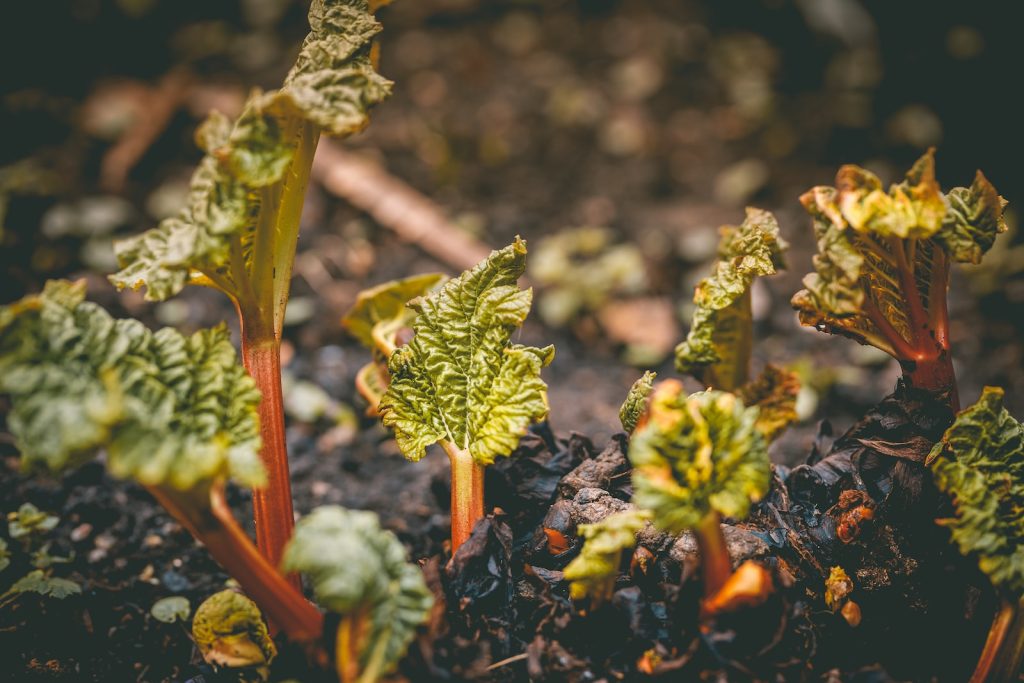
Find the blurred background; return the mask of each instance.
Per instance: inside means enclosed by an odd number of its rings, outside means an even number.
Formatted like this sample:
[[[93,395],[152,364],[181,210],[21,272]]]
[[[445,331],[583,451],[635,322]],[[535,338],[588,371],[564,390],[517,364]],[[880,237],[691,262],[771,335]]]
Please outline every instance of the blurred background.
[[[694,284],[708,272],[722,224],[742,222],[744,205],[774,210],[790,243],[789,270],[755,289],[756,358],[799,367],[804,380],[800,426],[776,447],[776,460],[801,461],[818,420],[827,415],[840,430],[893,388],[899,369],[872,349],[798,328],[788,301],[810,267],[811,227],[796,198],[813,184],[830,184],[840,163],[860,163],[892,182],[930,145],[938,148],[938,174],[944,188],[967,184],[981,167],[1011,205],[1010,222],[1015,227],[1020,194],[1021,116],[1010,103],[1019,59],[1016,22],[998,2],[937,3],[852,0],[401,0],[378,14],[385,26],[380,71],[396,82],[394,96],[376,110],[369,130],[349,140],[310,186],[287,330],[289,410],[299,437],[326,454],[347,448],[361,431],[376,429],[352,391],[352,377],[368,355],[342,333],[338,321],[360,289],[394,277],[431,270],[459,271],[464,255],[445,252],[451,233],[475,249],[499,247],[521,233],[531,244],[529,279],[538,296],[523,341],[556,344],[559,356],[548,373],[554,429],[583,432],[599,443],[616,430],[618,405],[642,368],[672,375],[671,350],[687,330]],[[198,152],[192,131],[211,108],[236,115],[250,88],[278,86],[307,30],[304,3],[294,0],[54,0],[6,4],[0,24],[0,251],[2,304],[39,288],[49,276],[87,277],[92,296],[120,314],[189,330],[234,318],[223,296],[195,288],[156,306],[136,294],[115,294],[103,277],[114,268],[111,240],[148,228],[180,208]],[[965,403],[987,382],[1007,387],[1011,410],[1024,415],[1024,245],[1013,231],[1001,237],[982,268],[956,272],[951,299],[953,345]],[[408,223],[426,214],[424,243],[407,242]]]

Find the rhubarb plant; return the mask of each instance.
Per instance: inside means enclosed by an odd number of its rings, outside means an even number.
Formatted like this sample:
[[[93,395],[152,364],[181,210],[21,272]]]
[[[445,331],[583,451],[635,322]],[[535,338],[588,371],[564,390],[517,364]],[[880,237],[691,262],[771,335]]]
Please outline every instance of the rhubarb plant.
[[[110,278],[119,288],[146,289],[146,298],[158,302],[174,295],[190,283],[219,289],[234,301],[241,324],[243,361],[262,393],[260,412],[266,480],[254,490],[254,511],[259,549],[276,565],[293,526],[280,377],[280,344],[303,203],[315,150],[321,133],[337,137],[349,136],[367,126],[369,109],[389,95],[391,84],[375,72],[371,57],[372,39],[381,30],[365,0],[313,0],[309,13],[310,31],[281,89],[268,92],[254,91],[235,122],[215,110],[200,127],[195,138],[205,154],[192,178],[189,195],[182,211],[145,233],[116,244],[120,270]]]
[[[257,604],[236,590],[228,589],[219,592],[204,601],[196,612],[192,625],[192,635],[198,649],[206,662],[220,668],[232,669],[236,680],[253,680],[264,681],[269,678],[269,666],[278,653]]]
[[[393,670],[415,635],[416,629],[429,615],[433,601],[420,569],[407,561],[405,549],[395,535],[381,528],[377,517],[373,512],[347,510],[337,506],[323,506],[301,520],[284,556],[284,568],[308,575],[318,603],[341,617],[335,638],[335,660],[338,679],[341,683],[373,683]]]
[[[845,165],[838,171],[835,187],[816,186],[800,198],[812,218],[819,251],[814,258],[814,272],[804,277],[804,289],[795,295],[792,302],[803,324],[881,349],[899,361],[909,384],[946,396],[953,409],[959,405],[950,349],[947,298],[951,262],[978,264],[999,233],[1007,230],[1002,211],[1006,203],[979,170],[970,188],[958,187],[943,195],[935,176],[933,149],[916,162],[902,181],[885,190],[877,175],[855,165]]]
[[[281,573],[260,554],[233,517],[223,494],[228,479],[250,488],[265,483],[265,472],[260,460],[259,393],[252,378],[239,363],[225,326],[200,331],[187,338],[169,327],[154,333],[136,320],[116,320],[97,305],[84,301],[85,284],[52,280],[41,293],[0,308],[0,393],[9,395],[11,407],[7,420],[26,469],[59,472],[80,465],[103,449],[107,468],[115,477],[137,480],[182,524],[241,585],[279,628],[295,640],[314,640],[320,635],[322,616]]]
[[[751,505],[767,493],[771,476],[766,441],[757,426],[758,408],[747,407],[733,394],[709,390],[687,396],[681,383],[675,380],[660,382],[652,395],[646,419],[631,438],[629,456],[633,465],[634,505],[651,512],[655,528],[672,533],[694,532],[698,545],[705,591],[705,615],[763,599],[771,587],[770,575],[759,565],[748,561],[735,575],[721,527],[722,517],[744,519]]]
[[[733,392],[749,380],[752,339],[751,289],[755,278],[770,275],[785,267],[783,255],[789,245],[780,237],[778,223],[770,212],[748,207],[745,221],[739,226],[724,226],[718,250],[719,259],[713,268],[712,274],[700,281],[695,290],[694,301],[696,307],[687,339],[675,349],[676,367],[681,373],[695,375],[706,387]]]
[[[352,308],[342,319],[342,326],[356,339],[373,353],[372,361],[361,368],[356,375],[356,389],[369,405],[368,414],[376,416],[379,403],[390,382],[390,376],[387,369],[387,361],[402,342],[399,337],[410,331],[417,312],[405,305],[411,300],[427,294],[439,287],[447,278],[442,274],[424,274],[402,279],[390,281],[361,292]]]
[[[634,431],[647,410],[648,402],[653,389],[657,373],[647,370],[631,387],[624,402],[620,408],[619,415],[620,422],[624,430],[629,434]]]
[[[1024,427],[1003,406],[1003,389],[986,387],[976,403],[961,412],[925,460],[933,472],[937,487],[952,498],[956,515],[938,521],[950,530],[953,541],[964,555],[976,559],[981,570],[988,576],[1000,597],[1000,604],[971,682],[1018,680],[1024,658]]]
[[[392,379],[378,407],[384,425],[393,428],[398,446],[408,460],[419,461],[429,446],[439,442],[451,461],[451,504],[453,552],[469,537],[474,525],[484,514],[483,468],[513,451],[531,423],[543,419],[548,414],[547,388],[539,373],[553,359],[554,347],[537,348],[510,343],[513,334],[523,323],[531,307],[532,290],[521,290],[516,283],[525,270],[527,243],[517,238],[512,244],[493,253],[476,267],[449,281],[434,292],[408,302],[416,314],[412,339],[390,356],[388,369]]]

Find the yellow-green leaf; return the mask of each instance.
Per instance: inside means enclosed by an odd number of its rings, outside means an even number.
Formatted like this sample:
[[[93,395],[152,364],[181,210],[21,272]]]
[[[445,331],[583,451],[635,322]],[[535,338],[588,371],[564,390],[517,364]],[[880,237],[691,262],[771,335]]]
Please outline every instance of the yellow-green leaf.
[[[975,404],[961,411],[927,458],[938,488],[952,497],[956,516],[938,521],[950,529],[953,540],[965,556],[976,558],[982,571],[988,575],[994,585],[1016,595],[1024,594],[1024,426],[1010,415],[1003,405],[1004,392],[1000,388],[986,387]]]
[[[576,531],[585,541],[579,555],[565,567],[564,576],[571,581],[570,593],[574,600],[589,597],[596,602],[602,602],[610,598],[621,564],[623,551],[633,548],[636,544],[636,535],[652,519],[650,511],[633,509],[614,513],[597,523],[580,525]]]
[[[694,528],[712,512],[740,520],[747,515],[751,503],[757,501],[767,492],[770,480],[770,463],[764,438],[757,428],[758,409],[745,407],[734,394],[709,390],[686,396],[682,384],[669,379],[659,384],[652,396],[647,420],[634,434],[630,442],[629,457],[633,465],[634,502],[638,507],[652,511],[654,523],[660,529],[675,533]]]
[[[408,304],[419,313],[413,324],[414,338],[390,358],[391,383],[379,407],[384,425],[394,429],[397,443],[408,460],[420,460],[428,446],[442,440],[470,453],[478,464],[486,465],[514,450],[530,423],[543,419],[548,413],[547,390],[539,371],[553,359],[553,347],[538,348],[512,344],[510,339],[526,318],[532,301],[532,290],[520,290],[516,282],[525,269],[526,243],[518,239],[512,245],[492,253],[484,262],[447,283],[437,291]]]
[[[694,375],[707,386],[732,391],[746,381],[749,372],[752,338],[752,319],[750,301],[750,289],[755,278],[773,274],[784,267],[783,254],[788,245],[779,235],[779,227],[772,213],[748,207],[745,222],[740,226],[724,226],[719,249],[719,259],[710,276],[698,283],[694,298],[696,308],[687,339],[676,347],[676,367],[681,372]]]
[[[257,667],[269,665],[278,653],[259,609],[253,601],[235,590],[228,589],[219,592],[204,601],[196,611],[192,626],[193,637],[204,659],[209,663],[228,668]]]
[[[638,422],[646,411],[649,397],[653,390],[653,383],[658,373],[647,370],[639,379],[635,381],[619,411],[620,424],[627,433],[633,432]]]
[[[380,350],[382,346],[397,346],[395,337],[401,328],[411,326],[417,311],[407,306],[408,302],[437,288],[447,278],[443,274],[431,273],[386,282],[361,292],[358,296],[354,305],[342,319],[342,326],[366,347],[372,350]]]

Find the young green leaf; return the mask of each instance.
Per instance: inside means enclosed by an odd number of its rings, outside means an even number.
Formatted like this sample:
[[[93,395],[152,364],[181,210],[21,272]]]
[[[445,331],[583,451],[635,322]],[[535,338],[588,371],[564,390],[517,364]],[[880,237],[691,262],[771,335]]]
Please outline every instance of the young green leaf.
[[[565,567],[564,576],[571,581],[570,592],[573,599],[581,599],[588,596],[596,602],[603,602],[610,597],[620,568],[623,551],[633,548],[636,543],[636,534],[645,527],[652,516],[649,511],[633,509],[615,513],[594,524],[583,524],[578,527],[577,532],[585,541],[579,555]]]
[[[771,275],[784,267],[783,253],[789,246],[779,235],[779,227],[772,213],[748,207],[745,221],[738,227],[723,226],[718,260],[711,275],[698,283],[694,298],[696,308],[687,339],[676,347],[676,367],[680,372],[694,375],[707,386],[732,392],[746,381],[749,371],[752,337],[752,317],[750,305],[750,289],[756,277]]]
[[[269,665],[278,653],[258,607],[254,602],[236,590],[229,589],[221,591],[206,599],[196,611],[192,626],[193,638],[205,661],[227,668],[262,667]]]
[[[399,447],[409,460],[420,460],[427,446],[443,440],[469,453],[477,464],[486,465],[512,452],[530,424],[546,417],[548,410],[546,386],[539,371],[553,359],[554,347],[538,348],[511,344],[511,335],[523,322],[531,306],[532,290],[520,290],[516,283],[525,270],[526,243],[518,239],[510,246],[494,252],[483,262],[433,293],[408,303],[419,314],[412,325],[416,336],[393,354],[388,365],[393,379],[379,407],[384,425],[394,428]]]
[[[362,680],[371,681],[390,671],[404,654],[418,627],[428,615],[434,601],[419,568],[407,561],[405,549],[394,534],[381,528],[377,516],[371,512],[347,510],[337,506],[324,506],[317,509],[297,523],[294,535],[285,552],[283,566],[286,571],[302,572],[308,576],[318,603],[346,619],[365,620],[360,624],[348,624],[358,642],[353,653],[345,652],[346,647],[339,647],[339,665],[349,654],[357,658]]]
[[[167,623],[183,622],[187,620],[191,614],[191,605],[188,599],[182,596],[169,596],[156,601],[153,605],[150,610],[151,615],[160,622]]]
[[[649,397],[653,391],[653,383],[657,375],[657,372],[646,371],[641,378],[635,381],[619,411],[619,419],[624,430],[628,433],[632,433],[640,419],[646,411]]]
[[[31,536],[44,535],[55,528],[59,521],[58,517],[39,510],[32,503],[23,503],[16,512],[8,513],[8,533],[13,540]]]
[[[800,381],[798,375],[794,372],[780,368],[771,364],[767,364],[757,379],[747,383],[737,390],[737,395],[744,405],[758,408],[757,428],[769,443],[775,440],[789,425],[797,420],[796,402],[800,389]]]
[[[804,278],[805,289],[795,295],[792,302],[803,324],[875,346],[900,360],[915,387],[950,393],[955,404],[955,381],[949,359],[946,297],[950,261],[977,263],[992,244],[996,235],[1006,229],[1002,214],[1005,203],[979,171],[971,188],[956,188],[944,196],[935,178],[933,149],[928,151],[909,171],[904,181],[884,190],[879,179],[869,171],[853,165],[842,166],[836,177],[836,187],[817,186],[800,198],[812,218],[819,251],[814,258],[815,271]]]
[[[6,540],[0,538],[0,573],[10,565],[10,552]]]
[[[117,477],[132,477],[147,485],[162,485],[185,491],[210,481],[229,477],[253,487],[263,483],[263,471],[257,452],[260,444],[256,405],[260,398],[252,380],[239,364],[226,327],[201,331],[187,338],[168,328],[153,333],[135,320],[115,320],[98,306],[84,301],[85,284],[51,280],[42,293],[0,308],[0,393],[10,394],[12,406],[7,420],[26,465],[55,471],[75,466],[106,446],[108,468]]]
[[[713,513],[732,518],[745,518],[751,503],[758,500],[767,492],[770,480],[770,465],[765,441],[757,427],[758,409],[747,407],[734,395],[718,391],[705,391],[686,396],[682,384],[676,381],[665,381],[658,386],[652,395],[647,422],[633,434],[628,455],[633,465],[634,504],[653,513],[654,524],[660,529],[675,533],[696,528]]]
[[[411,300],[429,293],[437,288],[446,278],[443,274],[430,273],[386,282],[361,292],[352,308],[342,319],[342,326],[367,348],[388,355],[398,346],[396,337],[400,329],[411,326],[417,312],[405,305]]]
[[[11,586],[7,593],[12,594],[32,592],[57,599],[64,599],[72,595],[80,594],[82,590],[81,586],[76,582],[66,579],[51,576],[48,572],[37,569],[30,572]]]
[[[964,555],[977,558],[981,570],[987,574],[995,585],[1019,596],[1024,593],[1024,453],[1024,426],[1012,417],[1003,406],[1003,389],[986,387],[976,403],[962,411],[926,459],[939,488],[953,498],[956,516],[939,521],[951,530],[952,538]]]

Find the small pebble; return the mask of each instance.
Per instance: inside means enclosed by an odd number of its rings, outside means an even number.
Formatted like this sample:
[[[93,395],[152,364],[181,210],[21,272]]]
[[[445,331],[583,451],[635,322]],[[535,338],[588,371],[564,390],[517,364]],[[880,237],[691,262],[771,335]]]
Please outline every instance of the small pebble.
[[[166,571],[161,576],[161,582],[172,592],[178,593],[187,590],[191,587],[190,581],[182,575],[173,571]]]
[[[70,534],[71,541],[76,542],[80,542],[84,540],[92,533],[93,527],[87,523],[83,523],[73,529]]]

